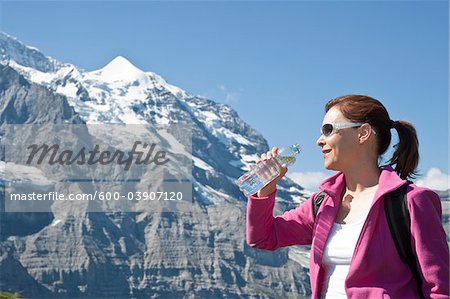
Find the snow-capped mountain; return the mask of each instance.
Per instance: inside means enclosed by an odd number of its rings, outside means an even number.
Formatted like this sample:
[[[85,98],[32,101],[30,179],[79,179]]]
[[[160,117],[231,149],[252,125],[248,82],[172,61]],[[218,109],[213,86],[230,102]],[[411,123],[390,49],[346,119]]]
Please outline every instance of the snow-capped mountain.
[[[23,44],[15,38],[4,33],[0,32],[0,60],[2,63],[15,62],[20,65],[29,67],[38,71],[43,72],[53,72],[60,67],[60,63],[53,59],[44,55],[37,49],[33,47],[27,46]]]
[[[183,213],[162,211],[151,213],[86,213],[84,209],[63,210],[54,205],[51,213],[2,213],[0,242],[0,290],[19,291],[27,297],[40,298],[63,297],[116,297],[120,298],[181,297],[213,297],[248,296],[252,297],[303,296],[309,293],[308,270],[302,267],[305,253],[297,250],[290,254],[288,249],[272,253],[249,248],[245,241],[245,214],[246,200],[234,182],[249,166],[259,154],[268,150],[267,140],[239,118],[238,114],[230,107],[202,97],[198,97],[168,83],[155,73],[140,70],[124,57],[118,56],[100,70],[86,71],[68,63],[59,62],[5,34],[0,32],[0,129],[6,124],[70,123],[77,124],[152,124],[159,125],[182,124],[192,129],[192,177],[193,195],[191,208]],[[296,205],[307,197],[305,190],[288,179],[280,184],[276,209],[278,213]],[[20,166],[21,171],[15,174],[15,180],[30,180],[30,173],[36,185],[48,178],[39,178],[37,170]],[[29,225],[19,232],[13,228],[23,220]],[[3,185],[9,180],[5,172],[1,172]],[[3,273],[17,273],[13,277]]]

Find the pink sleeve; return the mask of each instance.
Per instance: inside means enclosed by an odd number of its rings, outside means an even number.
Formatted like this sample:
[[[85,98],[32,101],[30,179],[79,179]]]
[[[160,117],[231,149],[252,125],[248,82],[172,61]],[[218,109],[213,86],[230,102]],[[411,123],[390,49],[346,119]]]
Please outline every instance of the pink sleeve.
[[[449,249],[445,232],[442,225],[442,210],[439,196],[434,192],[428,189],[420,189],[408,200],[411,219],[411,228],[412,242],[416,252],[419,266],[422,277],[422,288],[426,298],[449,298],[449,286],[450,282],[449,273]]]
[[[298,207],[284,213],[282,216],[273,217],[273,210],[275,202],[276,191],[269,196],[260,198],[252,196],[248,197],[247,212],[247,243],[252,247],[274,251],[278,248],[291,245],[306,245],[311,244],[314,221],[312,211],[312,196],[308,201],[304,202]]]

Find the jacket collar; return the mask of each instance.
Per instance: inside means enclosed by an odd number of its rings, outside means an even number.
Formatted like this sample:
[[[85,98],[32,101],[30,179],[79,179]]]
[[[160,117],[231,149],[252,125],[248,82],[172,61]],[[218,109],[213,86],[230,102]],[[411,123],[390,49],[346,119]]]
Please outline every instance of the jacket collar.
[[[378,187],[375,196],[374,202],[379,198],[388,193],[398,188],[407,182],[401,179],[394,170],[391,165],[386,165],[381,167],[381,173],[379,178]],[[323,181],[319,188],[328,194],[335,199],[340,199],[342,193],[346,187],[345,176],[342,172],[338,172],[324,181]]]

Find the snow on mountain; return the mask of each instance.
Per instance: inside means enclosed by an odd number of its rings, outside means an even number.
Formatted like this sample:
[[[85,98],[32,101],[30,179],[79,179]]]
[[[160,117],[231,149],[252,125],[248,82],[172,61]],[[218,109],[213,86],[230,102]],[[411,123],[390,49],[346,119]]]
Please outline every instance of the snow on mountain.
[[[109,83],[114,83],[118,81],[127,82],[136,82],[136,84],[148,83],[148,76],[142,71],[129,62],[127,59],[121,56],[118,56],[115,58],[104,67],[96,71],[90,72],[91,76],[96,76],[102,79],[102,81]]]
[[[4,161],[0,161],[0,179],[2,182],[2,184],[7,184],[13,181],[16,183],[18,182],[25,183],[30,183],[36,186],[41,186],[42,189],[47,189],[51,187],[54,183],[43,175],[42,171],[37,168],[29,166],[21,165],[13,163],[5,163]]]
[[[59,68],[59,63],[55,60],[46,56],[40,52],[37,48],[33,47],[27,46],[22,43],[15,38],[5,33],[0,32],[0,62],[14,61],[21,65],[27,66],[36,70],[43,72],[53,72]]]

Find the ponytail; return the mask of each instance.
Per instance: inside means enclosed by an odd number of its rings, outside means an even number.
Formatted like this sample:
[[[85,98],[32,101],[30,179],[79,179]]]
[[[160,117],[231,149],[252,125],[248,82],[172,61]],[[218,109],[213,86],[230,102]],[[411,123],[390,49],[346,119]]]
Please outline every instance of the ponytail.
[[[392,157],[389,161],[389,164],[395,165],[395,170],[399,176],[403,179],[413,178],[417,176],[417,172],[416,169],[418,165],[419,159],[419,155],[418,148],[419,144],[416,131],[414,127],[410,122],[404,121],[391,121],[391,127],[396,129],[399,137],[399,141],[395,146],[394,144],[395,151]]]

